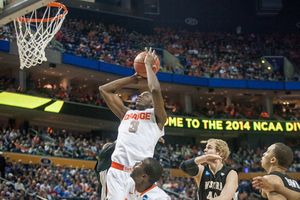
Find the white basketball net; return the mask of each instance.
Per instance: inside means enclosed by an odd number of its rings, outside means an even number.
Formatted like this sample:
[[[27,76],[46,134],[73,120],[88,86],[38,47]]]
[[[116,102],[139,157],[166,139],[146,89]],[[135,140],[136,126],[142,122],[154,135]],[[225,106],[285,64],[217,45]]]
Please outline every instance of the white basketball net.
[[[29,17],[21,16],[25,19],[30,19],[25,21],[18,18],[14,20],[14,24],[16,32],[17,44],[19,53],[20,63],[20,68],[23,69],[24,67],[29,68],[38,64],[40,64],[44,61],[47,61],[47,58],[45,56],[45,49],[46,47],[52,39],[55,34],[59,31],[66,14],[61,14],[64,10],[63,7],[55,7],[47,6],[43,16],[41,19],[41,22],[32,22],[32,19],[38,19],[37,17],[39,13],[35,10],[31,13]],[[56,8],[57,10],[53,9]]]

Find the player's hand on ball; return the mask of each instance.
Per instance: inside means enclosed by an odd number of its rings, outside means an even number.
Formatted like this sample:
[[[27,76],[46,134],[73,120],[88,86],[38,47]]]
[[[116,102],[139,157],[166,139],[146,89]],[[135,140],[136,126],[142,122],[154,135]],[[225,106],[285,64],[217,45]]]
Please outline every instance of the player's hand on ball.
[[[155,61],[157,56],[156,57],[155,50],[152,51],[152,48],[150,47],[148,52],[147,48],[145,48],[145,50],[147,54],[144,61],[146,65],[147,64],[151,65],[152,68],[154,68],[157,66],[153,65]]]
[[[147,78],[143,77],[136,73],[132,76],[135,77],[136,81],[136,83],[139,83],[145,80],[147,80]]]

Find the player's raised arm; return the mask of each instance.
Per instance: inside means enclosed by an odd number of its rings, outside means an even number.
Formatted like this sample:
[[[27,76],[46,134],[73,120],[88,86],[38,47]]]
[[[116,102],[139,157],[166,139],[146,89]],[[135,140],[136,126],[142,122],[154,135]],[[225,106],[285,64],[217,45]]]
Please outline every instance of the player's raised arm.
[[[145,66],[146,68],[148,85],[151,93],[152,93],[153,103],[155,114],[157,118],[158,122],[157,122],[160,129],[162,129],[166,121],[167,115],[164,108],[164,104],[161,92],[161,90],[159,82],[155,74],[152,69],[156,58],[155,49],[153,52],[151,46],[149,50],[149,52],[146,47],[145,49],[147,54],[145,58]]]
[[[125,77],[114,81],[104,85],[100,86],[99,89],[100,92],[108,106],[115,115],[121,120],[122,120],[125,114],[129,109],[126,107],[124,105],[122,101],[116,94],[117,91],[123,87],[130,84],[137,83],[139,78],[137,74],[134,75],[129,77]]]
[[[221,162],[222,158],[220,156],[216,155],[204,155],[194,158],[190,159],[182,162],[180,166],[181,170],[187,174],[193,177],[196,181],[198,186],[200,185],[201,177],[202,173],[204,169],[203,163],[213,163],[217,161],[215,160],[220,160]]]

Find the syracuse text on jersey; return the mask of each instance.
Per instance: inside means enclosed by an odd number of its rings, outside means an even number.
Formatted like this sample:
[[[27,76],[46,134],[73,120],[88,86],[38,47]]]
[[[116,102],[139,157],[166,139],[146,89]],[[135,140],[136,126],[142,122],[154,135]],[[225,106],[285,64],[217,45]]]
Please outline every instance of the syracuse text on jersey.
[[[126,114],[124,118],[124,120],[134,119],[137,120],[141,119],[144,120],[150,120],[150,114],[152,113],[148,112],[141,112],[137,114],[132,113],[130,114]]]

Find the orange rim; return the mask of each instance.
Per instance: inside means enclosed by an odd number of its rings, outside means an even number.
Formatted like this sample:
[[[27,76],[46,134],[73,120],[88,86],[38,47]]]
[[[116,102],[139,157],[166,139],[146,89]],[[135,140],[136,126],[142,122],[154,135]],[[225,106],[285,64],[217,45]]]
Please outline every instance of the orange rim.
[[[5,5],[8,5],[12,3],[16,1],[14,0],[10,2]]]
[[[32,22],[45,22],[49,21],[56,20],[60,19],[67,14],[68,10],[67,10],[66,6],[63,5],[63,4],[55,2],[51,2],[53,3],[50,3],[44,6],[49,7],[62,7],[64,10],[65,11],[61,14],[55,17],[50,18],[38,19],[32,19],[21,17],[20,17],[14,20],[17,21],[18,21],[22,23],[29,22],[29,21]]]

